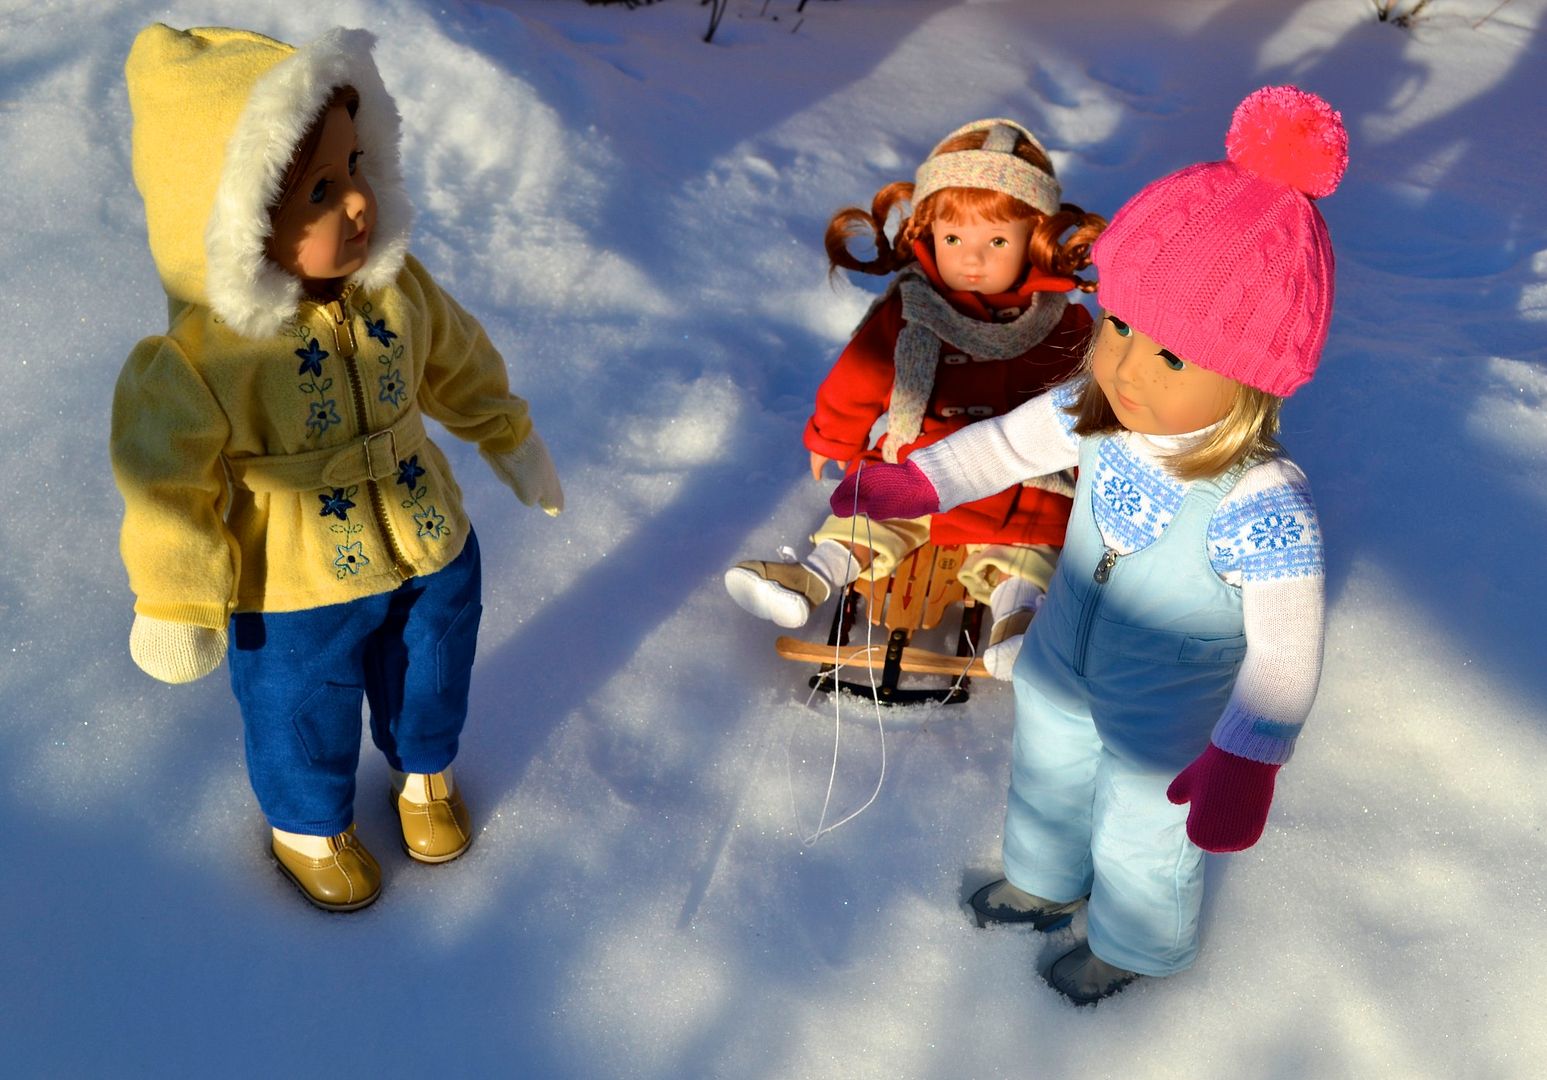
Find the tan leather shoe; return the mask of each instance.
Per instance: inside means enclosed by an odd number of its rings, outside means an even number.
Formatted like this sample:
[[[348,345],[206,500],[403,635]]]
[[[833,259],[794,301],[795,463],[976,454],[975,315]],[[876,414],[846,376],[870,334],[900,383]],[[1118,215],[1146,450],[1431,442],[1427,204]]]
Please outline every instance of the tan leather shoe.
[[[355,826],[351,825],[347,831],[328,840],[331,852],[327,857],[313,858],[292,849],[277,839],[271,839],[271,849],[280,869],[313,905],[328,911],[345,912],[361,909],[376,900],[381,890],[381,870],[375,859],[355,837]]]
[[[424,792],[417,792],[428,800],[417,802],[403,797],[389,788],[389,798],[399,815],[404,849],[411,858],[425,863],[441,863],[457,858],[470,846],[473,838],[469,813],[458,790],[454,788],[448,791],[444,772],[424,775],[413,775],[407,782],[426,785]]]

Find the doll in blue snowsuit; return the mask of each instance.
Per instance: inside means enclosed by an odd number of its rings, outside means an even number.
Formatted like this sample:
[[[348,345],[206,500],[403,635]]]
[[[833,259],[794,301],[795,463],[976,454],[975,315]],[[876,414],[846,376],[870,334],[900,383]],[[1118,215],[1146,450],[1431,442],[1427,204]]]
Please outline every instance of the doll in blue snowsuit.
[[[1000,921],[1053,930],[1086,908],[1089,939],[1053,963],[1047,978],[1079,1005],[1098,1001],[1142,976],[1166,976],[1188,968],[1198,949],[1204,853],[1238,851],[1255,844],[1265,825],[1277,772],[1289,759],[1319,683],[1325,614],[1322,533],[1306,479],[1274,440],[1280,403],[1314,374],[1330,321],[1335,277],[1330,237],[1314,201],[1334,191],[1347,165],[1346,134],[1339,116],[1321,99],[1291,86],[1259,89],[1238,106],[1226,139],[1227,160],[1193,165],[1150,184],[1121,208],[1093,249],[1103,315],[1080,374],[1007,415],[975,424],[896,465],[876,464],[847,479],[832,496],[833,511],[891,518],[934,513],[1022,479],[1079,465],[1077,494],[1059,567],[1014,668],[1016,717],[1003,848],[1005,876],[971,898],[980,926]]]

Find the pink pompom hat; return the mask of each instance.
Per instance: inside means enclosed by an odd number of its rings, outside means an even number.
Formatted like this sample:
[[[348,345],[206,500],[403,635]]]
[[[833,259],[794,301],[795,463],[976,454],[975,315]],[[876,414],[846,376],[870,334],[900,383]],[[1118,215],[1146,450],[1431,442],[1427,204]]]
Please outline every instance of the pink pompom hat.
[[[1339,114],[1320,97],[1292,86],[1259,88],[1236,108],[1226,139],[1227,160],[1192,165],[1147,185],[1118,211],[1091,251],[1099,276],[1099,301],[1105,310],[1142,331],[1183,359],[1277,396],[1287,396],[1313,376],[1327,335],[1334,295],[1334,258],[1327,227],[1314,201],[1335,191],[1347,167],[1347,134]]]

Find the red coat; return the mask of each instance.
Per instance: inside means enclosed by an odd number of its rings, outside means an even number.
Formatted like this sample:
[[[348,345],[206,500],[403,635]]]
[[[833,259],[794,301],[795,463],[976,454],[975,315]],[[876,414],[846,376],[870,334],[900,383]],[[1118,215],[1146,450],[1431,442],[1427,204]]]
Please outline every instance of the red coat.
[[[919,436],[898,453],[899,460],[983,417],[1003,414],[1073,374],[1081,361],[1091,328],[1091,318],[1085,307],[1071,302],[1057,325],[1042,342],[1013,360],[939,363]],[[849,469],[881,460],[880,441],[870,446],[869,435],[877,420],[887,411],[893,389],[895,345],[903,323],[901,296],[894,292],[862,325],[819,388],[803,440],[808,449],[827,458],[849,462]],[[1017,486],[932,517],[931,540],[940,544],[983,543],[1062,544],[1072,500],[1037,488]],[[1072,281],[1033,275],[1013,292],[990,296],[945,290],[928,248],[918,246],[919,265],[941,294],[961,313],[991,322],[997,310],[1023,307],[1032,291],[1069,291]],[[942,342],[942,354],[958,351]]]

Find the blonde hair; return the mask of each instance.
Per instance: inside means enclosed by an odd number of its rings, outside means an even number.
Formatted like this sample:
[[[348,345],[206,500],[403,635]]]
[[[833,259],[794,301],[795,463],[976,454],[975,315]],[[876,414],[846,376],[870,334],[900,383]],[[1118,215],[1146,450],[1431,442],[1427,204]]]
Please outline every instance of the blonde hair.
[[[1026,258],[1029,265],[1047,274],[1075,279],[1077,289],[1092,293],[1097,285],[1074,276],[1091,264],[1090,247],[1107,225],[1106,219],[1064,202],[1056,214],[1047,214],[999,191],[948,187],[929,195],[900,220],[894,242],[884,229],[893,209],[911,201],[914,183],[902,181],[889,184],[875,194],[870,210],[852,206],[839,211],[829,223],[824,240],[833,274],[840,268],[878,275],[891,274],[917,259],[913,249],[928,233],[930,224],[938,219],[979,219],[992,222],[1032,221]],[[1045,153],[1032,142],[1018,135],[1014,154],[1052,177],[1055,171]],[[981,130],[965,133],[940,147],[939,154],[982,149],[989,132]],[[872,240],[876,257],[863,261],[848,250],[849,241],[860,236]]]
[[[1164,459],[1164,466],[1177,480],[1188,481],[1218,477],[1236,466],[1267,459],[1282,453],[1277,437],[1282,398],[1235,381],[1236,392],[1228,410],[1209,435],[1189,449]],[[1125,430],[1093,376],[1092,361],[1099,333],[1093,329],[1080,367],[1069,381],[1078,385],[1074,401],[1064,410],[1075,419],[1074,434],[1085,436]]]

